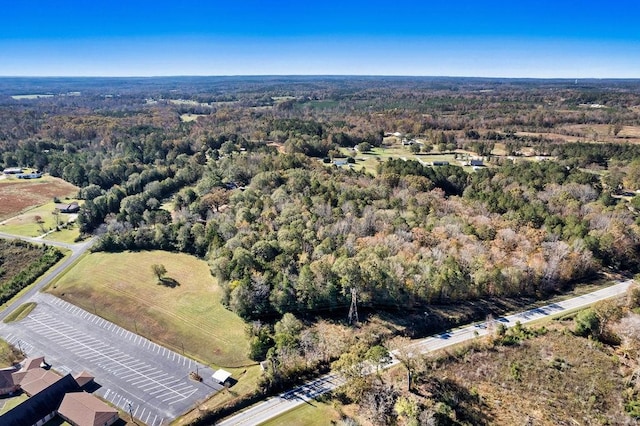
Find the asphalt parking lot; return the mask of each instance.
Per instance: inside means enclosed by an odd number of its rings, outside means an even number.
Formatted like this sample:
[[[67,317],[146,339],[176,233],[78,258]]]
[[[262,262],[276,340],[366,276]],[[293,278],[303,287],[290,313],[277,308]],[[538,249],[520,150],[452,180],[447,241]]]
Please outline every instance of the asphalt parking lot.
[[[0,332],[5,339],[25,351],[28,356],[44,355],[55,371],[76,374],[84,370],[96,377],[95,381],[100,387],[95,393],[146,424],[152,426],[167,424],[223,387],[211,379],[213,370],[175,352],[154,343],[116,325],[53,296],[42,293],[36,296],[37,308],[21,321],[0,325]],[[197,371],[204,382],[196,382],[188,378],[191,371]]]

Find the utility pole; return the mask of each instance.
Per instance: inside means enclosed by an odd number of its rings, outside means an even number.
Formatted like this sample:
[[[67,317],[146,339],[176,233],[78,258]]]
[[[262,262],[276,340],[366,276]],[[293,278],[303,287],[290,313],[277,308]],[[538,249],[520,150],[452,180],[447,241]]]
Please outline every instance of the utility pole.
[[[354,286],[351,289],[351,304],[349,312],[348,320],[350,325],[351,324],[358,323],[359,321],[357,309],[357,290]]]

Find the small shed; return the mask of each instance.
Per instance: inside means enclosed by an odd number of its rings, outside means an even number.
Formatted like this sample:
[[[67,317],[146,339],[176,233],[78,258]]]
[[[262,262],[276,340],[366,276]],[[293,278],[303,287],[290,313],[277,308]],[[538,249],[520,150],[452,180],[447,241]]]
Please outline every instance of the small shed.
[[[222,369],[218,369],[212,376],[213,380],[219,383],[219,384],[223,384],[231,377],[231,373]]]

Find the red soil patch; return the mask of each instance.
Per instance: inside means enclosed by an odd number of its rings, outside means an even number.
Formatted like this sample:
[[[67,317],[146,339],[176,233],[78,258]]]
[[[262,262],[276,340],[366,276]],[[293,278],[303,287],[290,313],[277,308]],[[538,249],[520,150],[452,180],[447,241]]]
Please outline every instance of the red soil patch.
[[[47,177],[42,180],[36,181],[24,181],[20,180],[0,181],[0,219],[5,219],[16,215],[24,211],[29,208],[41,205],[52,201],[54,197],[63,197],[75,194],[79,188],[59,178]]]

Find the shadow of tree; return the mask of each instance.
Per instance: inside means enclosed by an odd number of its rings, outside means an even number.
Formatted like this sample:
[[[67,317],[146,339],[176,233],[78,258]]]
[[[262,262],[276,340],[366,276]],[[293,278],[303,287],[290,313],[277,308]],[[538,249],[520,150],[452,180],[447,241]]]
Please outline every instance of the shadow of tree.
[[[163,277],[159,279],[158,284],[158,285],[162,285],[167,287],[174,288],[181,285],[180,284],[179,282],[173,278],[169,277]]]

